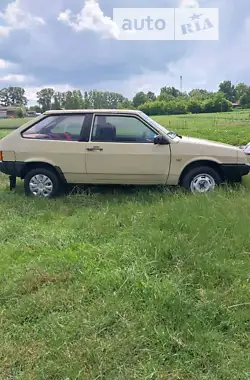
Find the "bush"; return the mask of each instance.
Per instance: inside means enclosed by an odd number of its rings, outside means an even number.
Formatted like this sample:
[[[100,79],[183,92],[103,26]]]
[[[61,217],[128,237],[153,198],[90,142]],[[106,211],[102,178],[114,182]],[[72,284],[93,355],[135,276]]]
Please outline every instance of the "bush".
[[[20,118],[24,118],[24,113],[25,115],[23,108],[19,107],[21,108],[18,108],[16,112],[15,111],[16,117]]]
[[[187,108],[188,112],[190,112],[196,114],[201,113],[202,111],[202,106],[201,102],[200,102],[197,100],[191,100],[188,105]]]
[[[187,107],[186,102],[182,100],[177,100],[167,101],[155,100],[157,101],[153,101],[145,103],[138,107],[138,109],[147,114],[150,116],[162,115],[166,115],[183,114],[187,113]]]
[[[225,99],[225,97],[221,94],[216,94],[215,96],[205,100],[192,99],[182,98],[183,97],[166,100],[160,100],[160,98],[154,101],[146,102],[137,108],[150,116],[165,115],[178,115],[190,113],[206,113],[227,112],[232,110],[232,103]]]

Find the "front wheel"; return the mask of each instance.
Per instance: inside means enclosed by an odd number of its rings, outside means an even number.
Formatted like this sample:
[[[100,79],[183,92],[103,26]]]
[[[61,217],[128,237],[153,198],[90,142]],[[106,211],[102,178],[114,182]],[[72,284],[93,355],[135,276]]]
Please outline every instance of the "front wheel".
[[[43,168],[34,169],[27,173],[24,180],[24,185],[25,195],[31,196],[29,195],[45,198],[52,198],[58,195],[60,186],[60,181],[57,175],[51,170]]]
[[[197,167],[189,170],[184,176],[181,182],[181,186],[188,190],[189,190],[193,193],[205,193],[213,191],[217,185],[221,184],[222,180],[220,175],[217,171],[210,167],[204,167]]]

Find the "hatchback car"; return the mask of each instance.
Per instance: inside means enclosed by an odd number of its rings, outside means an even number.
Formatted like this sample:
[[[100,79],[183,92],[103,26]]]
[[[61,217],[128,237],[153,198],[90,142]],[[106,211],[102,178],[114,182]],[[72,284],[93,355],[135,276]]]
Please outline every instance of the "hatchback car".
[[[16,176],[24,180],[24,188],[27,195],[47,197],[55,197],[66,184],[115,184],[138,185],[179,185],[196,193],[205,193],[211,191],[218,185],[226,181],[241,181],[242,177],[249,173],[250,167],[245,154],[241,149],[221,143],[181,136],[174,132],[169,131],[142,112],[133,110],[66,110],[62,111],[49,111],[15,130],[0,141],[0,170],[9,176],[14,188]]]

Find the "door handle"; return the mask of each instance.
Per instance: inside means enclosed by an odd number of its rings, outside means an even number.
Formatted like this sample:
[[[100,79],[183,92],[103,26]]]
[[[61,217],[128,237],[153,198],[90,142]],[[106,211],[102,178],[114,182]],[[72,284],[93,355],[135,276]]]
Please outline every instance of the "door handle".
[[[87,151],[103,151],[103,149],[98,146],[94,146],[96,147],[88,148],[87,147]]]

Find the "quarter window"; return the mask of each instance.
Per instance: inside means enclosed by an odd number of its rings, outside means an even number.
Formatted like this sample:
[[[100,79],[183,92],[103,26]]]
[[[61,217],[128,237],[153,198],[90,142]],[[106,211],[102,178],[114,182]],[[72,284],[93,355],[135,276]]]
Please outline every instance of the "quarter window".
[[[135,117],[127,116],[106,116],[100,115],[95,117],[94,125],[91,138],[92,141],[101,142],[136,143],[153,143],[156,133],[141,121]]]
[[[84,121],[85,115],[56,115],[52,116],[49,116],[43,119],[39,122],[24,132],[22,135],[24,138],[39,139],[54,140],[77,141],[81,138],[80,137]]]

